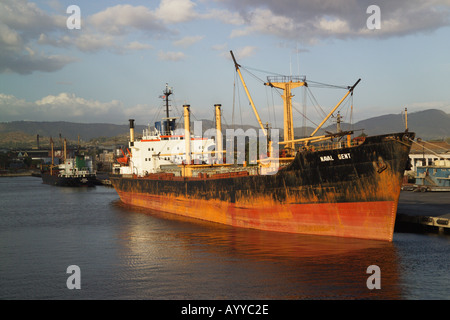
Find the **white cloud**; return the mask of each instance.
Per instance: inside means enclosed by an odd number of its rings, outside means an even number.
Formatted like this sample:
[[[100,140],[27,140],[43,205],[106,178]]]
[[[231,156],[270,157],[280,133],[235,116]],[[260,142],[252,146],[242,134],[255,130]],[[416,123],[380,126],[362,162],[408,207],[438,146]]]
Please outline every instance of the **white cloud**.
[[[125,109],[123,103],[117,100],[106,102],[95,100],[91,100],[79,97],[72,93],[63,92],[57,95],[49,95],[33,102],[18,98],[12,95],[8,95],[0,93],[0,114],[2,114],[2,121],[7,121],[22,120],[26,119],[38,121],[56,121],[67,120],[79,122],[113,122],[122,121],[125,117],[123,110]]]
[[[229,10],[225,9],[212,9],[205,13],[199,14],[199,18],[207,20],[219,21],[227,24],[236,25],[241,25],[245,24],[245,20],[243,16],[238,12],[233,12]]]
[[[418,0],[378,1],[381,13],[381,29],[375,31],[367,29],[366,22],[370,15],[366,13],[368,6],[374,3],[369,1],[327,0],[304,1],[292,0],[281,0],[277,1],[265,0],[222,0],[221,4],[238,13],[245,23],[239,23],[240,27],[231,32],[231,37],[247,36],[256,33],[313,43],[320,39],[331,38],[380,37],[398,36],[432,31],[450,25],[450,2],[446,0],[422,1]]]
[[[95,117],[99,116],[101,117],[110,112],[119,110],[123,106],[122,103],[117,100],[113,100],[109,102],[102,102],[95,100],[89,100],[79,97],[74,94],[64,92],[57,95],[49,95],[39,100],[35,101],[34,105],[48,116],[52,114],[72,118],[80,118],[88,116]]]
[[[15,96],[6,94],[0,93],[0,114],[2,114],[2,121],[19,120],[26,115],[30,108],[32,108],[32,103],[27,102],[23,99],[16,98]]]
[[[36,71],[51,72],[58,70],[77,60],[67,55],[49,55],[36,46],[43,45],[64,48],[74,47],[83,52],[94,53],[104,49],[121,54],[130,51],[143,50],[152,48],[151,44],[127,39],[129,34],[137,31],[146,39],[157,38],[162,34],[171,33],[165,21],[161,20],[167,12],[166,10],[174,6],[178,8],[171,21],[185,21],[194,15],[194,4],[188,0],[162,1],[159,8],[152,10],[144,6],[120,5],[113,6],[89,16],[82,14],[83,21],[81,30],[69,31],[66,26],[67,16],[64,12],[60,14],[50,14],[39,8],[37,4],[26,0],[1,0],[0,5],[0,73],[11,72],[22,74],[29,74]],[[57,2],[53,1],[49,4],[54,8]],[[160,13],[160,17],[155,13]]]
[[[63,16],[49,15],[38,7],[35,3],[24,0],[2,0],[0,3],[0,22],[19,32],[22,37],[26,38],[30,36],[42,33],[42,32],[54,30],[54,28],[65,27],[65,17]]]
[[[185,47],[185,48],[191,46],[196,43],[200,41],[205,37],[203,36],[187,36],[183,38],[172,43],[176,46]]]
[[[62,68],[66,65],[76,60],[68,56],[56,55],[49,55],[36,49],[32,41],[38,37],[43,33],[58,30],[61,26],[63,19],[59,16],[52,16],[47,14],[36,6],[36,4],[28,2],[24,0],[3,0],[0,4],[0,73],[7,72],[13,72],[21,74],[29,74],[35,71],[53,72]]]
[[[49,37],[44,33],[39,35],[38,43],[61,47],[67,47],[74,46],[81,51],[93,53],[102,50],[108,50],[113,52],[122,54],[129,51],[152,49],[152,45],[148,43],[127,40],[129,35],[135,35],[140,33],[141,38],[152,39],[159,39],[164,35],[174,33],[169,27],[171,23],[185,22],[194,19],[197,15],[194,9],[196,4],[189,0],[162,0],[159,6],[153,10],[145,6],[135,6],[128,4],[119,4],[105,9],[86,17],[80,32],[66,32],[58,36]],[[186,46],[202,39],[198,37],[188,37],[175,44],[182,46]],[[178,59],[183,58],[179,55],[177,56],[169,55],[169,59]]]
[[[155,15],[164,23],[176,23],[185,22],[193,19],[199,16],[194,9],[196,5],[195,3],[189,0],[161,0],[160,5],[155,12]]]
[[[154,48],[151,45],[143,43],[141,43],[137,41],[135,41],[128,43],[125,47],[126,49],[131,50],[143,50],[150,49]]]
[[[93,33],[86,32],[81,34],[74,38],[67,35],[61,37],[57,39],[47,37],[44,33],[40,35],[38,41],[39,44],[50,45],[60,47],[69,47],[74,46],[81,51],[90,53],[94,53],[103,50],[109,50],[113,52],[122,54],[129,51],[144,50],[152,49],[154,47],[148,43],[144,43],[137,41],[133,41],[126,43],[126,37],[110,35],[109,34]]]
[[[219,56],[224,58],[226,59],[230,59],[230,55],[229,50],[228,43],[224,43],[222,44],[217,44],[212,46],[211,49],[215,51],[219,52]]]
[[[88,25],[105,34],[122,35],[131,32],[133,29],[143,31],[162,31],[166,28],[161,24],[157,15],[145,6],[134,6],[127,4],[125,5],[117,5],[113,7],[109,7],[87,18]]]
[[[184,60],[186,56],[185,55],[183,52],[169,52],[159,51],[158,55],[158,59],[160,60],[171,61],[177,61]]]
[[[59,0],[46,0],[46,4],[55,11],[63,12],[66,8],[64,8],[62,4],[61,4]]]
[[[12,50],[16,51],[22,47],[23,42],[18,32],[14,30],[13,30],[6,25],[2,23],[0,23],[0,42],[2,45],[2,49],[5,50]]]
[[[253,46],[245,46],[245,47],[237,49],[235,54],[236,58],[236,59],[240,60],[254,55],[254,54],[257,49],[257,47]]]
[[[450,0],[436,0],[423,2],[419,0],[378,1],[381,11],[381,29],[375,31],[367,29],[366,22],[369,16],[365,11],[371,3],[367,0],[320,0],[310,1],[288,0],[226,0],[216,1],[172,0],[160,0],[152,3],[153,7],[146,5],[120,4],[108,7],[90,15],[82,11],[82,29],[70,32],[66,26],[67,15],[58,0],[50,0],[45,3],[56,11],[43,11],[36,3],[26,0],[0,0],[0,72],[14,72],[26,75],[35,71],[53,72],[76,60],[68,55],[52,55],[44,51],[45,45],[61,48],[75,48],[81,51],[91,53],[106,50],[120,54],[132,51],[153,49],[155,41],[169,38],[175,46],[183,48],[201,41],[204,37],[197,35],[187,35],[183,38],[174,41],[172,36],[180,33],[180,24],[200,19],[213,23],[223,23],[231,26],[230,37],[234,38],[258,34],[306,43],[313,43],[328,38],[386,37],[428,32],[450,25]],[[180,60],[186,58],[182,52],[159,52],[159,60]]]
[[[335,35],[340,34],[345,34],[350,32],[350,29],[347,21],[337,18],[331,19],[324,17],[319,20],[315,23],[316,28],[322,32],[326,33],[335,34]]]
[[[101,50],[105,48],[110,48],[115,46],[116,40],[115,36],[102,34],[92,33],[83,33],[74,39],[71,39],[67,37],[64,39],[70,43],[74,44],[79,50],[86,52],[95,52]]]
[[[233,30],[230,37],[234,37],[247,35],[255,32],[259,32],[263,33],[276,35],[281,36],[285,36],[291,34],[295,29],[295,24],[293,19],[281,15],[277,15],[267,9],[262,9],[258,8],[251,12],[247,16],[248,26],[242,29]]]
[[[233,50],[235,57],[238,61],[250,57],[254,55],[258,49],[257,47],[253,46],[244,46],[246,47],[242,47],[234,49]],[[219,52],[219,56],[220,56],[226,59],[231,60],[230,50],[227,43],[223,43],[225,44],[220,44],[212,46],[211,50],[217,51]]]
[[[35,53],[30,47],[25,47],[22,52],[12,55],[0,53],[0,73],[7,72],[12,72],[22,74],[29,74],[35,71],[49,72],[53,72],[61,69],[68,64],[77,60],[71,57],[60,55],[46,55],[42,53]]]

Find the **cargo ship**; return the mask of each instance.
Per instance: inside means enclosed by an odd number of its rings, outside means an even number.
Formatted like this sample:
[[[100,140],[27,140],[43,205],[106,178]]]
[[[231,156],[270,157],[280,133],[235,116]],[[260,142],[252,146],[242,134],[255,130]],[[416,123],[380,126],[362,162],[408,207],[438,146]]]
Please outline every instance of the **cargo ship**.
[[[49,169],[41,173],[42,180],[44,184],[66,187],[92,187],[98,184],[96,173],[93,169],[92,159],[82,154],[77,154],[72,158],[66,158],[66,140],[64,140],[64,146],[63,163],[58,165],[54,164],[53,140],[51,140],[51,147],[52,161]]]
[[[190,105],[184,105],[184,134],[174,134],[170,131],[163,132],[160,126],[155,124],[154,136],[144,136],[140,141],[134,141],[134,122],[130,119],[130,134],[129,151],[116,175],[109,178],[123,203],[232,226],[270,231],[392,241],[398,202],[404,172],[408,165],[408,155],[415,135],[406,128],[404,132],[352,138],[354,131],[343,131],[338,127],[336,132],[316,136],[317,132],[354,90],[360,79],[353,86],[349,86],[345,95],[309,136],[296,140],[294,136],[291,97],[291,89],[308,85],[305,78],[288,76],[268,78],[266,85],[283,90],[284,112],[284,128],[283,141],[277,141],[276,135],[263,126],[240,70],[240,66],[231,52],[234,63],[263,134],[262,152],[259,160],[240,163],[235,161],[239,156],[230,141],[234,139],[225,138],[227,149],[223,151],[220,105],[216,105],[216,139],[191,136],[190,117]],[[170,151],[166,146],[172,139],[184,145],[182,152],[162,153]],[[157,164],[154,159],[163,159],[172,165]],[[167,113],[166,128],[170,128],[170,119]],[[143,165],[153,161],[153,167]]]

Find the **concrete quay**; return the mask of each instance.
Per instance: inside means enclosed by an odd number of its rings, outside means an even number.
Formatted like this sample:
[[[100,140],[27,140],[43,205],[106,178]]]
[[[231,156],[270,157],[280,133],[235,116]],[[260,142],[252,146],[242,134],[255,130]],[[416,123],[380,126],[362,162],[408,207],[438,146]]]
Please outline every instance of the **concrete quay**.
[[[395,232],[429,233],[443,234],[450,235],[450,193],[446,192],[420,192],[402,191],[400,196],[395,227]]]

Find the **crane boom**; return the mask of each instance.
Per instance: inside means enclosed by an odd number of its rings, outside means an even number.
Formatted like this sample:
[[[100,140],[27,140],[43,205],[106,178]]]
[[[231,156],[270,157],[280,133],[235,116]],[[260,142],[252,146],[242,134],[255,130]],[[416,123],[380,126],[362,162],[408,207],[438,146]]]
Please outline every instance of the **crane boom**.
[[[231,55],[234,62],[235,66],[240,78],[244,88],[249,100],[256,117],[259,124],[264,133],[265,136],[267,136],[267,132],[262,123],[260,118],[253,101],[246,85],[240,70],[240,66],[237,62],[232,51],[230,50]]]
[[[357,84],[362,80],[360,79],[358,79],[356,83],[353,86],[349,87],[347,92],[344,96],[338,103],[330,112],[325,118],[313,132],[314,133],[311,133],[310,137],[314,136],[317,132],[329,118],[333,113],[341,104],[350,93],[352,93]]]

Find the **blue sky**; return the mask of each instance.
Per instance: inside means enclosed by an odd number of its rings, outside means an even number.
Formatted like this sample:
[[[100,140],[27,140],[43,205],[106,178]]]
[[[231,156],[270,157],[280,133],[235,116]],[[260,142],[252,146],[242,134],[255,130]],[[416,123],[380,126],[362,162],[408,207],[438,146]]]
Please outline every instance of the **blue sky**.
[[[336,85],[352,85],[358,78],[362,79],[354,94],[353,122],[388,113],[401,113],[406,106],[410,112],[434,108],[450,113],[450,0],[425,1],[405,0],[392,1],[324,0],[309,1],[295,0],[160,0],[150,1],[0,0],[0,122],[19,120],[127,123],[128,118],[135,118],[137,124],[150,124],[162,115],[162,102],[159,98],[167,82],[174,90],[172,105],[174,115],[179,115],[183,104],[190,104],[194,119],[213,119],[213,104],[223,104],[224,121],[229,124],[233,122],[257,124],[239,80],[234,88],[236,75],[228,50],[233,50],[239,63],[264,81],[269,72],[286,75],[305,75],[309,80]],[[243,69],[243,74],[262,119],[278,126],[282,124],[282,102],[278,92],[266,87]],[[323,111],[327,112],[345,95],[345,90],[316,88],[310,89]],[[81,12],[81,29],[68,29],[66,23],[70,15],[66,11],[70,5],[77,5]],[[369,30],[366,23],[372,15],[365,11],[371,4],[380,7],[380,29]],[[302,89],[294,89],[295,125],[302,125]],[[319,115],[308,98],[307,117],[317,124]],[[349,103],[341,111],[349,122]]]

